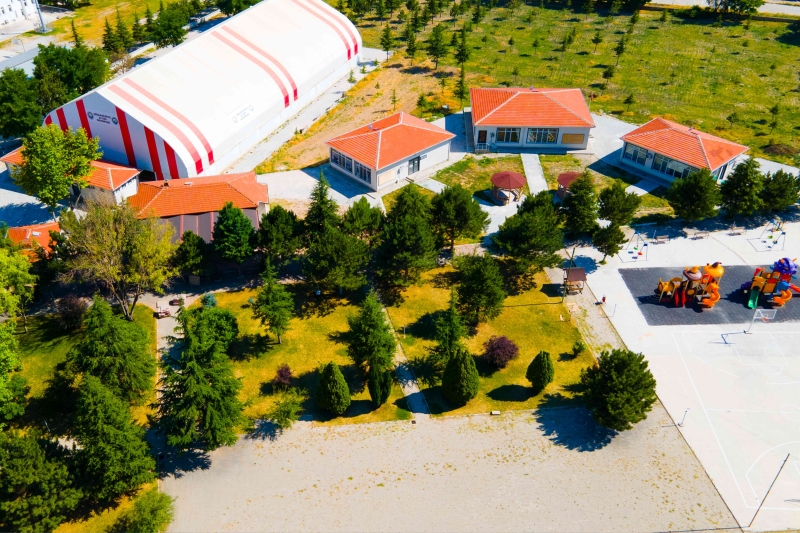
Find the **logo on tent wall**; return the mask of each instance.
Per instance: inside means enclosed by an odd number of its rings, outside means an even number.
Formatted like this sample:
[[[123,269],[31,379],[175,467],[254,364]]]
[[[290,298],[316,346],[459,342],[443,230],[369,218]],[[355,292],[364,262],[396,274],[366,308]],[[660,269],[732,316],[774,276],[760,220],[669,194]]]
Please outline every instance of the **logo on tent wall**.
[[[241,108],[234,113],[231,118],[234,124],[244,120],[254,111],[254,106],[251,104],[246,104]]]
[[[118,119],[109,115],[101,114],[99,113],[87,112],[87,116],[90,120],[94,120],[101,123],[117,125],[118,123]]]

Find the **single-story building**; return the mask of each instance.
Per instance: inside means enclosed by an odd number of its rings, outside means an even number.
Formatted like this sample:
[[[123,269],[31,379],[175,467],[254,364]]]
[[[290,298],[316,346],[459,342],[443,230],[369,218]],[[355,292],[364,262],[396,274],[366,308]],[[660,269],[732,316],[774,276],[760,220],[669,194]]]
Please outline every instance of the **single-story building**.
[[[558,186],[557,193],[557,197],[562,200],[565,199],[569,191],[569,188],[576,179],[583,174],[580,172],[566,172],[558,175],[557,180]]]
[[[339,136],[326,142],[330,150],[330,163],[334,169],[375,191],[399,180],[404,179],[448,160],[450,156],[450,141],[455,135],[443,129],[404,112],[400,112]]]
[[[261,215],[267,212],[269,202],[267,185],[258,183],[254,171],[236,174],[145,182],[140,183],[138,192],[128,199],[128,203],[137,210],[140,218],[153,216],[164,219],[173,225],[176,231],[173,239],[178,240],[185,231],[189,230],[197,234],[207,242],[211,242],[213,229],[219,212],[227,202],[232,202],[234,206],[243,210],[255,229],[258,229]]]
[[[587,148],[590,132],[595,125],[588,106],[580,89],[531,88],[470,88],[470,95],[473,132],[476,152],[499,151],[510,149],[583,150]]]
[[[58,222],[50,222],[46,223],[8,228],[6,236],[13,244],[21,248],[22,253],[28,257],[30,261],[36,261],[38,258],[38,249],[42,249],[47,255],[52,251],[50,234],[51,230],[59,234],[61,230]]]
[[[120,203],[127,198],[136,194],[138,188],[140,169],[128,167],[101,160],[91,162],[91,172],[87,179],[87,186],[83,188],[74,187],[73,192],[76,203],[82,202],[107,203]],[[12,175],[15,169],[23,164],[22,148],[21,147],[1,157],[0,160],[7,164]]]
[[[678,177],[684,177],[695,171],[705,168],[719,181],[724,180],[737,163],[737,159],[748,150],[748,147],[661,118],[656,118],[620,138],[625,142],[619,159],[623,166],[665,180],[671,181]]]

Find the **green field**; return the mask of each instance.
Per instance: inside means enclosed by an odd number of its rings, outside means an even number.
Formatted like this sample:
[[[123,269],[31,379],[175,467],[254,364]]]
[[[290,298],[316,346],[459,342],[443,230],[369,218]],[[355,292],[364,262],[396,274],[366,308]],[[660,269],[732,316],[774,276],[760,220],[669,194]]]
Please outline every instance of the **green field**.
[[[749,146],[753,154],[788,163],[798,150],[798,135],[796,127],[799,123],[797,62],[800,57],[800,23],[751,21],[748,28],[740,21],[726,20],[718,24],[716,16],[706,15],[690,18],[688,14],[670,15],[668,23],[661,22],[659,12],[642,11],[614,76],[604,90],[601,75],[605,67],[617,63],[613,48],[627,32],[630,13],[608,18],[603,11],[588,16],[580,12],[580,3],[574,1],[572,13],[565,3],[547,2],[545,8],[522,6],[513,14],[504,7],[493,9],[467,35],[472,54],[466,66],[468,84],[472,86],[579,87],[587,95],[594,94],[591,111],[612,113],[629,122],[643,123],[657,115],[672,119]],[[382,24],[368,15],[359,25],[365,45],[379,48],[379,34]],[[450,54],[440,62],[440,67],[455,81],[456,72],[454,57]],[[434,75],[433,63],[422,61],[424,54],[420,51],[416,64],[422,75]],[[458,28],[470,18],[468,14],[455,23],[446,15],[436,20],[450,28]],[[573,27],[576,32],[575,42],[562,53],[560,44]],[[780,105],[776,128],[772,131],[769,109],[776,103]],[[598,30],[603,40],[595,52],[591,41]],[[740,119],[732,125],[725,119],[735,111]],[[636,101],[629,109],[623,102],[631,93]],[[430,23],[416,41],[423,41],[431,27]],[[395,21],[392,28],[398,36],[402,29]],[[398,39],[398,48],[403,52],[403,41]]]

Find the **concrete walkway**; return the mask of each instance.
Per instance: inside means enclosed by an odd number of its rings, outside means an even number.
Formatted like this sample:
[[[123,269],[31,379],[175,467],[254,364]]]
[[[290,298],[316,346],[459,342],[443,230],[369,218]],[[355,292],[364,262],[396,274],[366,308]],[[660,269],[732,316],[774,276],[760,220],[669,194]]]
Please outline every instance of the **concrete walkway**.
[[[534,195],[542,191],[547,191],[549,188],[543,173],[543,171],[538,154],[532,154],[522,153],[521,158],[525,174],[531,195]]]
[[[385,307],[381,308],[396,340],[396,349],[394,361],[395,365],[395,373],[404,395],[406,399],[407,409],[412,413],[415,420],[430,420],[430,411],[426,400],[421,391],[416,377],[408,362],[408,360],[404,352],[397,332]]]

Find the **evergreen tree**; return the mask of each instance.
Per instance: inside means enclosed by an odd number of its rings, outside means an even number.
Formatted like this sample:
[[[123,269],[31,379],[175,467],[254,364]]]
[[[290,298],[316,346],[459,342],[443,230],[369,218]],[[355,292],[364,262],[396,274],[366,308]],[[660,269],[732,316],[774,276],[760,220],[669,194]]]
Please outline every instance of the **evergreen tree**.
[[[496,260],[488,254],[481,255],[462,256],[458,258],[457,267],[460,280],[457,290],[461,313],[470,320],[474,325],[499,316],[506,296],[503,286],[503,279]]]
[[[602,351],[596,365],[583,370],[581,374],[581,383],[584,388],[583,396],[587,405],[593,412],[594,419],[603,426],[618,431],[623,431],[632,428],[634,424],[645,419],[657,399],[655,391],[656,382],[648,368],[648,364],[643,355],[626,350]]]
[[[117,39],[120,44],[120,51],[124,52],[133,47],[134,41],[131,32],[126,24],[122,20],[121,15],[117,7],[116,16],[116,26],[115,30],[117,34]]]
[[[395,42],[394,37],[392,33],[390,24],[385,24],[383,29],[381,33],[380,42],[381,48],[386,52],[388,61],[389,55],[390,50],[394,47]]]
[[[146,41],[146,26],[139,23],[138,13],[134,12],[134,18],[133,23],[131,27],[131,37],[136,44],[140,44]]]
[[[438,317],[435,323],[435,339],[438,345],[434,349],[438,359],[446,363],[453,355],[461,344],[461,339],[467,336],[467,330],[462,323],[460,315],[458,312],[459,304],[457,290],[451,289],[450,299],[448,308],[442,315]]]
[[[597,46],[603,42],[603,38],[602,34],[600,30],[597,30],[594,35],[591,42],[593,43],[595,47],[594,49],[594,53],[597,53]]]
[[[626,239],[624,234],[616,223],[613,222],[604,228],[597,227],[593,235],[593,246],[605,255],[600,263],[604,263],[608,255],[614,255],[618,253]]]
[[[457,42],[454,52],[455,60],[461,65],[463,73],[464,64],[468,61],[471,55],[471,50],[467,42],[467,35],[466,28],[464,25],[460,32],[460,37]]]
[[[230,16],[240,12],[256,4],[258,0],[215,0],[215,4],[221,12],[227,16]]]
[[[596,224],[597,212],[597,204],[595,190],[591,173],[587,170],[573,182],[570,187],[570,194],[568,194],[563,203],[563,209],[566,216],[565,230],[574,235],[592,232]]]
[[[479,376],[472,355],[461,345],[447,363],[442,378],[442,390],[446,398],[450,401],[458,405],[463,405],[476,396],[479,388]]]
[[[294,311],[294,301],[292,296],[283,285],[278,282],[277,274],[268,259],[261,277],[263,284],[258,289],[253,307],[253,316],[260,321],[262,326],[268,327],[269,331],[278,337],[278,343],[282,344],[281,335],[287,331]]]
[[[21,69],[7,68],[0,73],[0,136],[9,139],[26,136],[36,129],[41,123],[42,110],[38,100],[37,84],[35,80],[30,80],[25,72]]]
[[[187,272],[190,274],[198,276],[202,274],[207,264],[208,248],[208,244],[199,236],[190,230],[186,230],[181,237],[181,242],[177,248],[174,255],[174,262],[176,267],[182,272]]]
[[[166,530],[173,517],[173,499],[165,493],[159,491],[157,486],[145,492],[136,498],[133,503],[133,508],[122,514],[112,527],[109,533],[127,533],[131,532],[142,533],[159,533]]]
[[[533,359],[526,372],[526,378],[531,384],[535,395],[539,395],[554,378],[554,368],[550,354],[546,351],[540,351]]]
[[[345,213],[342,222],[342,228],[346,234],[360,239],[368,243],[372,243],[376,238],[380,231],[383,221],[383,214],[380,208],[371,206],[364,196],[354,203]]]
[[[513,257],[523,273],[540,272],[545,268],[558,266],[561,262],[561,257],[556,253],[563,247],[563,234],[560,217],[553,204],[549,192],[541,191],[535,196],[527,196],[515,214],[507,218],[493,238],[494,243]]]
[[[599,195],[599,208],[598,213],[600,218],[609,220],[616,225],[621,226],[629,224],[633,218],[636,211],[639,207],[641,203],[641,198],[634,193],[626,193],[626,187],[621,181],[615,180],[611,186],[602,190]]]
[[[667,200],[677,216],[691,222],[715,217],[717,213],[717,206],[721,201],[721,195],[715,179],[707,169],[702,169],[686,176],[676,178],[671,184],[666,196]]]
[[[241,269],[241,264],[253,255],[254,230],[250,220],[241,209],[234,207],[233,202],[227,202],[220,211],[213,229],[213,244],[215,249],[223,259],[235,262]]]
[[[586,19],[584,20],[588,20],[589,16],[595,12],[595,4],[596,4],[595,0],[584,0],[583,7],[583,9],[586,14]]]
[[[338,366],[335,362],[329,362],[322,371],[319,384],[317,390],[316,401],[318,406],[325,411],[337,416],[342,415],[350,405],[351,401],[349,388]]]
[[[455,240],[462,237],[476,238],[488,227],[489,219],[488,213],[484,212],[478,202],[473,198],[471,193],[458,184],[453,186],[448,186],[432,199],[432,222],[436,232],[448,243],[454,252]]]
[[[438,63],[440,59],[447,55],[447,46],[445,36],[445,28],[443,24],[438,24],[432,30],[426,42],[426,51],[429,59],[435,63],[435,70],[438,70]]]
[[[278,204],[270,208],[269,212],[262,215],[257,235],[258,246],[270,260],[278,264],[291,258],[301,246],[301,224],[294,213],[285,209]]]
[[[764,177],[759,170],[760,164],[752,157],[737,165],[727,179],[720,185],[721,205],[725,212],[726,216],[732,218],[738,215],[751,216],[762,207],[761,198],[764,181]]]
[[[177,46],[185,40],[188,31],[184,28],[188,22],[188,14],[182,9],[181,5],[176,3],[171,5],[165,9],[160,9],[157,19],[151,24],[151,30],[149,34],[153,43],[159,48],[164,48],[170,46]]]
[[[782,170],[773,173],[769,173],[765,176],[764,183],[761,193],[762,209],[768,213],[782,211],[797,203],[800,192],[800,176],[795,176]]]
[[[72,37],[73,37],[72,41],[74,45],[74,47],[79,48],[85,46],[84,40],[82,38],[79,34],[75,26],[74,18],[70,22]]]
[[[454,95],[458,97],[462,103],[464,99],[468,96],[468,89],[465,78],[465,71],[463,65],[462,66],[459,78],[456,83]]]
[[[391,393],[393,383],[392,370],[371,370],[367,379],[368,390],[373,404],[376,408],[386,403]]]
[[[319,181],[312,191],[310,199],[310,206],[304,221],[305,231],[305,237],[308,243],[317,237],[321,235],[327,226],[334,227],[340,225],[340,218],[338,214],[338,206],[329,194],[330,187],[329,183],[321,172]]]
[[[102,39],[102,49],[109,54],[118,53],[122,48],[122,44],[119,39],[119,35],[113,28],[106,17],[104,31]]]
[[[331,290],[338,289],[340,295],[345,290],[356,290],[366,283],[365,269],[369,261],[369,245],[355,237],[349,236],[337,227],[326,225],[321,233],[315,237],[306,253],[303,268],[303,273],[309,285],[320,287],[325,290]]]
[[[76,370],[95,377],[116,396],[127,402],[142,402],[152,387],[155,374],[155,360],[150,351],[146,331],[137,323],[128,321],[113,314],[111,307],[102,297],[95,295],[93,304],[86,315],[84,322],[85,330],[82,340],[67,353],[67,362]]]
[[[416,39],[415,32],[412,21],[409,21],[407,28],[406,35],[406,54],[409,58],[412,65],[416,54],[418,50]]]
[[[29,391],[26,380],[19,373],[22,369],[18,345],[15,334],[16,324],[14,320],[9,320],[0,325],[0,421],[9,421],[24,414],[26,403],[26,395]]]
[[[396,342],[383,310],[374,292],[370,291],[361,306],[357,315],[348,318],[349,329],[348,340],[348,354],[356,366],[362,369],[367,369],[371,372],[384,372],[392,369],[396,346]]]
[[[382,229],[378,251],[379,272],[382,278],[393,285],[406,286],[417,281],[423,272],[434,267],[437,254],[437,247],[431,224],[431,208],[429,200],[421,194],[415,185],[410,185],[401,189],[394,205],[388,214]]]
[[[0,437],[0,527],[3,531],[42,532],[55,530],[79,504],[82,496],[81,491],[76,488],[68,466],[69,457],[68,452],[54,441],[40,437],[36,432],[29,432],[24,435],[13,432],[1,432]]]
[[[146,39],[151,39],[154,31],[154,22],[153,15],[149,7],[149,4],[146,4],[145,22],[144,25]]]
[[[80,387],[75,425],[75,435],[80,448],[78,459],[83,474],[87,476],[92,495],[100,501],[111,501],[121,495],[137,489],[143,484],[154,480],[155,463],[149,452],[149,447],[144,437],[144,429],[133,422],[129,408],[109,390],[105,388],[97,378],[90,376],[85,376]]]
[[[627,96],[623,102],[627,107],[625,111],[629,111],[631,105],[637,103],[637,102],[633,93],[632,93]]]

